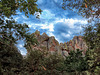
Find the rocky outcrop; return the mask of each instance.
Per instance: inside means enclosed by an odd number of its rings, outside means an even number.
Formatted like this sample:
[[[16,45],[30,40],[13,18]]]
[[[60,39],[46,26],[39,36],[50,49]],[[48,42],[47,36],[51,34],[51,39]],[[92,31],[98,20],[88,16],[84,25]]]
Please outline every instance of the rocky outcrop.
[[[32,50],[37,49],[42,50],[46,50],[51,53],[54,53],[55,52],[60,54],[64,56],[68,56],[68,55],[71,50],[75,50],[78,49],[83,50],[83,53],[84,55],[87,49],[86,43],[84,41],[82,36],[75,36],[73,39],[66,43],[67,42],[63,43],[60,43],[59,45],[59,43],[55,38],[54,36],[49,37],[46,33],[43,33],[41,36],[40,33],[37,29],[35,32],[36,33],[32,33],[36,36],[35,37],[37,40],[39,44],[37,45],[32,46]]]
[[[51,53],[58,52],[56,53],[61,53],[60,50],[59,46],[59,42],[56,40],[54,36],[49,37],[46,33],[43,33],[41,36],[40,33],[37,29],[35,32],[36,33],[32,33],[36,36],[35,37],[37,40],[39,44],[35,46],[32,46],[33,51],[35,49],[46,50]]]
[[[61,43],[60,46],[60,50],[61,48],[62,52],[66,52],[67,50],[68,54],[71,50],[75,50],[78,49],[83,51],[83,55],[84,55],[88,47],[87,46],[84,40],[83,41],[83,36],[75,36],[73,39],[66,43]]]

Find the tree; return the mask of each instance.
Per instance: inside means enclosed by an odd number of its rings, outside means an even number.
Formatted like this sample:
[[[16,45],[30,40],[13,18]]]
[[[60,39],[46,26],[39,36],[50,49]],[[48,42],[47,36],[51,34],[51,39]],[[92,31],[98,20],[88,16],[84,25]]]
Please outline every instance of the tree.
[[[86,42],[88,46],[88,51],[87,49],[88,53],[87,51],[88,61],[87,59],[89,66],[89,72],[96,73],[97,71],[97,74],[100,70],[100,62],[99,64],[100,60],[99,61],[100,57],[100,50],[99,52],[100,48],[100,40],[99,42],[100,38],[100,31],[99,33],[100,27],[100,0],[64,0],[63,7],[64,8],[68,7],[69,8],[76,11],[80,14],[88,19],[89,19],[88,22],[87,26],[85,27],[84,28],[84,39]]]
[[[98,24],[95,24],[95,29],[93,25],[92,27],[91,25],[87,27],[86,27],[84,31],[85,31],[84,38],[87,43],[88,47],[88,53],[87,53],[89,61],[88,59],[88,63],[90,67],[89,71],[91,72],[98,73],[100,74],[99,70],[100,72],[100,23],[96,23]],[[98,70],[98,71],[97,72],[97,70]]]
[[[49,54],[44,60],[43,65],[46,69],[46,71],[42,73],[44,73],[44,75],[64,75],[65,69],[66,68],[64,63],[64,59],[62,55],[61,57],[60,55],[56,53],[54,54]]]
[[[26,32],[28,32],[28,25],[24,24],[19,24],[10,16],[12,15],[16,15],[16,10],[19,9],[21,13],[22,11],[26,13],[25,14],[27,17],[29,13],[30,14],[34,15],[35,11],[41,12],[41,10],[37,8],[37,6],[36,1],[38,0],[1,0],[0,5],[0,9],[2,12],[0,14],[1,15],[0,20],[0,39],[1,37],[0,42],[1,43],[8,45],[7,44],[4,40],[1,39],[9,40],[10,43],[17,43],[15,42],[21,39],[25,39],[26,41],[30,36],[30,34]],[[7,17],[8,17],[8,20],[4,18]]]
[[[70,73],[72,72],[76,74],[77,75],[78,73],[82,73],[82,71],[86,71],[88,68],[87,57],[85,57],[87,56],[83,57],[82,52],[82,50],[81,52],[78,48],[77,51],[72,50],[71,52],[70,50],[69,56],[67,56],[64,63],[65,63],[66,67],[66,71]]]
[[[36,1],[38,0],[1,0],[0,3],[0,12],[1,10],[0,17],[1,15],[0,20],[0,35],[3,39],[3,36],[8,38],[8,36],[9,34],[10,37],[9,38],[12,38],[9,40],[13,39],[11,40],[15,42],[16,41],[18,41],[14,39],[15,37],[11,35],[15,34],[15,36],[20,37],[16,39],[18,39],[22,37],[22,38],[27,37],[28,37],[26,33],[28,32],[28,25],[24,24],[18,24],[18,23],[13,20],[15,19],[12,19],[11,15],[16,15],[16,10],[18,10],[19,9],[21,13],[22,11],[26,13],[25,14],[27,17],[29,13],[30,14],[34,15],[34,14],[36,11],[41,13],[41,10],[37,8],[37,6]],[[8,17],[9,20],[6,20],[5,17]],[[6,35],[2,33],[4,33],[8,34],[5,36],[3,35]]]
[[[9,74],[8,75],[10,74],[11,75],[15,74],[13,75],[16,75],[18,73],[21,66],[20,62],[21,63],[22,63],[23,57],[22,56],[16,47],[17,46],[11,45],[10,47],[0,43],[0,63],[1,73],[0,74],[3,75]]]
[[[0,23],[0,61],[2,72],[2,74],[12,74],[10,75],[16,74],[17,69],[21,68],[20,67],[20,63],[22,63],[22,58],[23,60],[22,56],[18,50],[15,44],[17,43],[17,40],[27,38],[26,36],[29,36],[27,34],[28,28],[26,24],[19,24],[12,19],[10,20],[3,20],[2,18],[2,23]]]
[[[39,75],[39,73],[42,73],[40,72],[44,70],[42,66],[44,65],[42,64],[44,60],[45,53],[42,51],[42,52],[39,50],[33,50],[35,51],[31,51],[28,55],[27,53],[27,56],[24,60],[22,69],[21,70],[21,74],[26,74],[31,75],[36,74],[34,75]]]
[[[90,17],[95,18],[100,18],[100,0],[63,0],[63,9],[69,8],[70,9],[78,13],[79,14],[80,14],[85,17],[88,18],[92,18]]]
[[[25,14],[28,18],[28,14],[30,14],[34,15],[35,12],[40,12],[41,14],[41,9],[38,9],[37,6],[36,1],[38,0],[1,0],[0,3],[0,72],[2,72],[2,74],[9,74],[14,75],[16,74],[15,70],[16,72],[16,69],[13,69],[17,67],[18,70],[19,68],[18,64],[21,63],[22,59],[23,61],[22,56],[18,50],[15,44],[18,42],[16,41],[23,39],[24,41],[33,42],[33,39],[30,39],[29,41],[30,36],[31,36],[29,32],[28,34],[28,27],[29,29],[28,25],[24,24],[19,24],[10,16],[14,15],[18,15],[16,14],[16,10],[19,10],[21,13],[22,11],[26,13]],[[7,20],[6,18],[7,16]]]
[[[32,35],[28,35],[25,41],[25,45],[24,46],[27,50],[27,51],[29,54],[32,50],[32,45],[38,45],[38,42],[34,35],[35,34],[30,34]]]
[[[25,14],[27,17],[29,13],[30,14],[34,15],[35,12],[40,12],[41,13],[42,12],[40,8],[39,10],[37,7],[39,5],[36,4],[37,0],[1,0],[0,3],[0,9],[2,12],[1,16],[2,15],[3,15],[7,17],[10,17],[12,15],[16,15],[16,10],[19,9],[21,13],[22,11],[25,12]]]
[[[53,54],[53,55],[50,54],[44,50],[45,51],[38,50],[34,50],[30,52],[24,60],[22,69],[21,70],[20,74],[26,74],[31,75],[29,74],[34,75],[32,74],[37,75],[43,75],[41,74],[48,75],[63,75],[65,70],[64,59],[63,57],[57,54]]]

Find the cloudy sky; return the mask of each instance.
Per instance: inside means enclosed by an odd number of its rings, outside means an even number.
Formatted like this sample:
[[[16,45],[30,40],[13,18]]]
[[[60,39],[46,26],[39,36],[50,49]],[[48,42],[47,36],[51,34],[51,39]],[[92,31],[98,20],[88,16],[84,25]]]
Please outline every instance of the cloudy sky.
[[[29,18],[27,18],[23,12],[21,14],[18,10],[17,13],[19,15],[14,16],[14,19],[20,23],[24,23],[28,24],[30,28],[30,32],[32,33],[36,31],[37,30],[39,30],[41,34],[45,32],[46,34],[47,32],[48,36],[55,36],[56,39],[60,42],[66,42],[70,40],[75,36],[81,35],[83,35],[79,33],[83,30],[82,29],[81,25],[83,25],[87,24],[87,23],[86,19],[81,16],[80,16],[76,13],[68,9],[66,10],[62,9],[62,6],[63,0],[38,0],[38,2],[37,3],[39,8],[42,9],[43,13],[42,11],[42,14],[40,14],[40,19],[37,19],[35,15],[33,16],[34,15],[29,15]],[[24,45],[23,41],[21,41],[18,43],[18,47],[21,52],[21,54],[25,55],[27,52],[23,46]]]

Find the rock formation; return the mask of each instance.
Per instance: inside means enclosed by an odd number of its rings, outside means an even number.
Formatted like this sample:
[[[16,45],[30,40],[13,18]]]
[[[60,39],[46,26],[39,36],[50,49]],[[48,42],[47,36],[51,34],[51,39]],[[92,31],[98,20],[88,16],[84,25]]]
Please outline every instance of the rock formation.
[[[83,50],[83,53],[84,55],[87,49],[86,43],[83,41],[83,37],[81,36],[75,36],[73,39],[66,43],[67,42],[63,43],[60,43],[59,45],[59,43],[55,38],[54,36],[49,37],[46,33],[43,33],[41,36],[40,33],[37,29],[35,32],[36,33],[32,33],[36,36],[35,37],[37,40],[39,44],[37,45],[32,46],[32,50],[37,49],[42,50],[46,50],[51,53],[54,53],[55,52],[60,54],[64,56],[68,56],[68,54],[71,50],[75,50],[78,49]]]
[[[84,55],[88,47],[87,46],[85,42],[86,41],[84,41],[82,36],[75,36],[73,39],[66,43],[61,43],[60,46],[60,50],[62,50],[62,52],[66,52],[67,50],[68,54],[71,50],[76,50],[77,49],[82,50],[82,52]]]

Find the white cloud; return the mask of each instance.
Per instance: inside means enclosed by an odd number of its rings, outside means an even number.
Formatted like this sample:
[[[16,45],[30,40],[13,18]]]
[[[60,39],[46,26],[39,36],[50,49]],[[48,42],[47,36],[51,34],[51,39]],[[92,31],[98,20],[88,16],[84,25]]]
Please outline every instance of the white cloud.
[[[26,47],[22,47],[24,46],[24,42],[23,44],[22,41],[17,41],[19,42],[17,46],[20,51],[22,55],[26,55],[27,51],[25,48]]]
[[[43,4],[43,0],[38,0],[37,3],[41,4],[42,2]]]
[[[54,31],[54,28],[53,30],[54,26],[52,23],[49,25],[49,31]]]
[[[54,36],[54,34],[53,33],[48,31],[48,33],[47,31],[48,36]]]
[[[19,11],[17,11],[18,16],[19,14],[23,14]]]
[[[72,19],[71,17],[71,19],[61,18],[54,18],[56,19],[52,22],[45,21],[47,22],[44,23],[34,23],[31,21],[23,21],[28,24],[30,28],[37,29],[35,28],[42,29],[47,29],[47,32],[45,32],[49,35],[47,36],[55,36],[55,38],[57,37],[52,33],[55,32],[54,29],[54,25],[58,23],[62,23],[63,24],[67,27],[71,28],[73,30],[67,30],[65,31],[69,33],[65,34],[67,33],[61,33],[62,36],[66,38],[70,38],[74,33],[79,33],[82,29],[81,24],[87,24],[87,21],[85,20]],[[61,42],[63,42],[59,40],[59,38],[57,38],[58,41]],[[80,24],[78,26],[74,24]],[[73,32],[74,31],[76,32]]]
[[[18,17],[13,17],[15,20],[16,21],[21,17],[16,16]],[[7,20],[12,20],[6,17],[4,18]]]
[[[55,31],[54,30],[53,27],[54,29],[54,24],[52,23],[49,24],[45,23],[46,24],[41,24],[42,28],[41,26],[41,29],[47,29],[51,32]]]
[[[31,21],[23,21],[23,23],[26,23],[29,27],[34,29],[39,26],[41,26],[41,24],[37,24]]]
[[[77,20],[69,19],[65,19],[64,23],[68,25],[70,28],[74,28],[74,24],[78,21]]]
[[[42,14],[40,16],[41,19],[47,19],[45,20],[50,19],[54,19],[55,18],[55,14],[53,14],[48,10],[44,9],[46,10],[43,10]]]
[[[67,38],[71,37],[70,36],[70,34],[61,33],[61,35]]]
[[[64,18],[59,18],[61,19],[57,18],[56,19],[55,23],[64,22]]]
[[[22,18],[26,20],[28,19],[26,16],[22,15]]]
[[[24,46],[21,44],[17,45],[21,48]]]
[[[83,24],[87,24],[87,20],[84,20],[72,19],[73,18],[69,19],[64,18],[60,19],[56,18],[55,24],[56,23],[57,23],[61,22],[70,27],[70,28],[74,28],[76,26],[73,26],[77,23]]]
[[[70,31],[67,32],[70,34],[72,34],[72,32]]]
[[[22,55],[26,55],[27,51],[23,49],[20,49],[20,51]]]
[[[16,20],[14,21],[19,21],[17,20],[21,17],[19,17],[18,16],[14,18]]]

